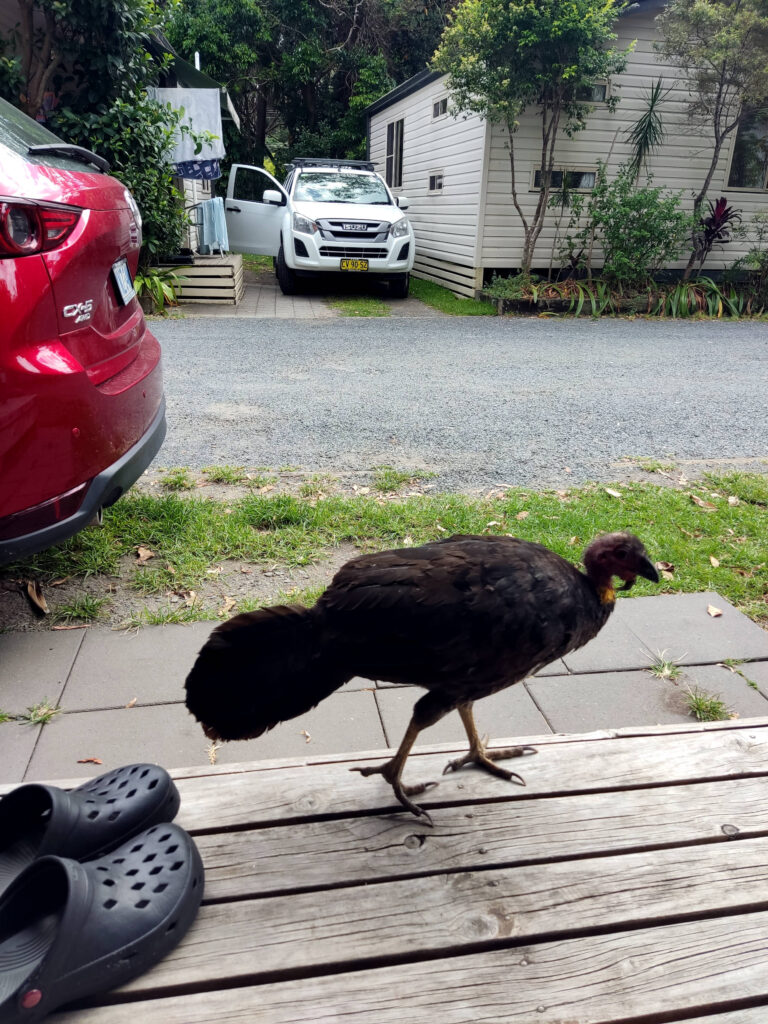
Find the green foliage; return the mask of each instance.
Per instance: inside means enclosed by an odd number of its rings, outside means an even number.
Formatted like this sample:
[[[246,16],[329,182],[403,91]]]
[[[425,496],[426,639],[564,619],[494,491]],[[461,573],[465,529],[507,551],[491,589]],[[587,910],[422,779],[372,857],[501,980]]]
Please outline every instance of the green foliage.
[[[430,306],[448,315],[461,316],[481,316],[494,315],[494,310],[486,303],[471,298],[459,296],[434,282],[410,276],[410,295]]]
[[[129,188],[140,208],[143,220],[143,240],[141,264],[145,267],[177,253],[181,243],[185,222],[182,205],[182,196],[173,183],[173,167],[170,161],[177,130],[185,131],[180,124],[183,112],[153,101],[143,94],[129,100],[117,99],[107,108],[79,114],[71,110],[59,110],[56,119],[56,131],[71,142],[86,146],[106,157],[111,162],[111,173]]]
[[[603,252],[603,275],[608,283],[622,289],[640,289],[646,286],[659,268],[677,259],[686,247],[692,229],[692,218],[679,207],[680,193],[668,193],[650,183],[645,186],[636,186],[633,169],[624,165],[612,181],[608,180],[605,165],[600,162],[595,187],[588,196],[574,195],[567,242],[563,254],[569,262],[579,264],[591,272],[594,245],[599,245]],[[583,213],[586,222],[576,230]]]
[[[748,226],[742,226],[740,234],[749,240],[750,246],[746,254],[735,262],[732,269],[738,274],[746,274],[754,301],[755,306],[768,307],[768,209],[757,210]]]
[[[573,0],[565,5],[559,0],[464,0],[453,12],[431,66],[447,74],[452,103],[458,111],[474,113],[506,127],[509,140],[512,199],[522,223],[525,240],[521,267],[524,273],[530,273],[535,245],[546,215],[557,139],[560,127],[569,135],[583,128],[591,107],[578,99],[581,89],[589,88],[596,80],[609,77],[626,66],[627,53],[609,46],[616,37],[613,24],[625,5],[615,0]],[[542,185],[535,213],[528,219],[517,199],[514,141],[521,115],[531,105],[538,105],[541,122],[542,162]]]
[[[166,305],[177,305],[176,287],[179,281],[179,275],[174,271],[166,268],[161,270],[156,267],[144,267],[135,275],[134,284],[137,294],[141,298],[146,295],[150,297],[152,306],[151,311],[163,312]]]
[[[266,154],[279,166],[295,155],[352,157],[365,156],[365,107],[395,84],[422,69],[440,37],[449,0],[338,0],[323,4],[310,0],[187,0],[174,8],[167,31],[173,45],[187,57],[198,50],[205,71],[227,86],[241,120],[241,133],[226,135],[227,151],[232,162],[262,163]]]
[[[671,90],[671,87],[664,89],[663,80],[660,76],[645,96],[646,108],[639,118],[630,126],[625,134],[632,148],[632,153],[628,162],[628,167],[635,180],[639,179],[640,172],[650,156],[659,149],[663,142],[665,133],[659,107]]]

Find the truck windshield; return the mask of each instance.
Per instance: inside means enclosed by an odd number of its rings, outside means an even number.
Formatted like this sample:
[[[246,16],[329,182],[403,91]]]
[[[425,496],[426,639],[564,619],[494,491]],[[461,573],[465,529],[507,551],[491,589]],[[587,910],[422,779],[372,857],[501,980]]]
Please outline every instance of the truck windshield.
[[[293,199],[299,202],[320,202],[374,205],[392,205],[383,182],[376,176],[369,174],[329,172],[303,172],[299,175]]]

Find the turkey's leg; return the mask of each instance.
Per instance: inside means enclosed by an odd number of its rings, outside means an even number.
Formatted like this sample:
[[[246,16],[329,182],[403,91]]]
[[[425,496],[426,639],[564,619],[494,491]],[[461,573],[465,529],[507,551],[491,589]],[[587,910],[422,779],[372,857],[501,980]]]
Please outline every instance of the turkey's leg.
[[[451,761],[446,765],[443,774],[451,770],[457,770],[469,763],[473,763],[484,770],[503,779],[525,785],[524,779],[517,773],[499,767],[495,761],[536,753],[535,747],[521,746],[488,751],[484,740],[479,737],[473,714],[473,704],[470,702],[457,707],[469,740],[470,748],[467,754],[460,758]]]
[[[434,782],[424,783],[411,786],[404,786],[401,782],[401,777],[404,765],[410,751],[421,730],[421,726],[416,725],[412,717],[404,737],[396,753],[389,761],[377,766],[355,767],[351,769],[366,777],[375,774],[381,774],[392,787],[395,795],[401,804],[418,817],[423,817],[431,825],[433,824],[429,813],[409,799],[409,795],[414,795],[424,792],[438,784]]]

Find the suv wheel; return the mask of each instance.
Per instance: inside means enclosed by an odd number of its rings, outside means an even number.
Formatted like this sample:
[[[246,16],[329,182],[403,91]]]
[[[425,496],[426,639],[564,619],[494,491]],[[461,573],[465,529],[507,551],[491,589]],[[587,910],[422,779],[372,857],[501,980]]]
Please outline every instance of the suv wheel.
[[[292,295],[296,293],[297,289],[297,282],[295,273],[287,265],[285,261],[283,246],[281,245],[277,256],[276,267],[276,274],[281,291],[285,295]]]
[[[399,299],[404,299],[408,297],[409,291],[410,276],[408,272],[391,280],[389,284],[389,293],[392,298]]]

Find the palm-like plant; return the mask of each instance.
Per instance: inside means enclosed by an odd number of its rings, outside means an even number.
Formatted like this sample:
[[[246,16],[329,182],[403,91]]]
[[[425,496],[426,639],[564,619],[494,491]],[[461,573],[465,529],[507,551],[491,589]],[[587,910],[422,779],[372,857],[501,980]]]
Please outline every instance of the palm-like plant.
[[[625,133],[632,146],[632,155],[627,163],[636,183],[649,157],[660,148],[666,135],[659,109],[662,102],[671,90],[671,86],[664,89],[663,79],[659,77],[645,96],[646,108],[644,112]]]

